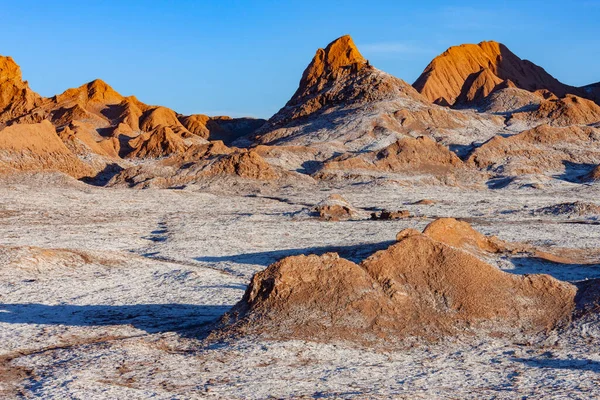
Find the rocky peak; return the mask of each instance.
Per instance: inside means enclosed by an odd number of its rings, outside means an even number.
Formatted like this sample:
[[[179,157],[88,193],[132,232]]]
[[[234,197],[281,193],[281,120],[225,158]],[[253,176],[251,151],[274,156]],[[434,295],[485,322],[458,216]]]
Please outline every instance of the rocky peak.
[[[367,65],[367,61],[361,54],[349,35],[345,35],[331,42],[325,49],[319,48],[311,62],[304,72],[298,89],[292,99],[302,97],[316,92],[322,89],[329,82],[338,78],[358,71]]]
[[[475,100],[474,94],[487,95],[499,83],[509,80],[518,88],[533,91],[545,89],[560,97],[568,93],[579,93],[580,89],[563,84],[549,74],[541,67],[529,61],[519,58],[504,45],[493,41],[487,41],[477,44],[467,44],[451,47],[440,55],[433,59],[413,85],[417,90],[431,101],[436,103],[453,105],[459,100]]]

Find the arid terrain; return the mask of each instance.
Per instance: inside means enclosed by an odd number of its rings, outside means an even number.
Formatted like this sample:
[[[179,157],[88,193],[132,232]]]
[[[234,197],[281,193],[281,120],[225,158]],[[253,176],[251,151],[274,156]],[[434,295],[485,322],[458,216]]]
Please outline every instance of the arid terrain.
[[[268,120],[184,114],[119,94],[99,79],[46,99],[30,88],[13,58],[0,56],[0,343],[0,398],[88,399],[313,398],[473,398],[600,398],[600,84],[576,87],[561,83],[536,64],[521,58],[496,41],[456,46],[433,59],[413,85],[378,69],[365,59],[348,35],[315,52],[288,103]]]

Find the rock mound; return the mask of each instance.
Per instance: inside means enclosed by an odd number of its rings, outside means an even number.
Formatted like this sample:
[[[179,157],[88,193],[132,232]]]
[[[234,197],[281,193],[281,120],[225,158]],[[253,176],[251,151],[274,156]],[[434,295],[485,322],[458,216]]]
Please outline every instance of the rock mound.
[[[435,240],[446,244],[455,247],[477,253],[483,251],[483,252],[498,253],[506,250],[506,244],[497,238],[484,235],[476,230],[467,222],[463,221],[459,221],[453,218],[440,218],[430,223],[424,230],[423,234]]]
[[[167,156],[174,153],[183,153],[187,147],[182,137],[177,134],[169,127],[161,125],[154,130],[143,134],[131,140],[129,144],[132,150],[128,153],[127,157],[148,158],[159,158]]]
[[[0,165],[6,170],[32,171],[53,170],[63,172],[78,178],[93,175],[93,170],[80,161],[65,145],[58,136],[53,125],[47,120],[37,124],[19,124],[6,127],[0,131]]]
[[[547,73],[544,69],[529,61],[521,59],[513,53],[503,44],[492,41],[485,41],[478,44],[467,44],[451,47],[440,55],[433,59],[413,85],[417,90],[432,102],[447,105],[453,105],[459,101],[466,102],[477,100],[488,95],[496,89],[509,86],[524,89],[531,92],[542,89],[548,90],[558,97],[562,97],[569,93],[574,94],[580,94],[584,92],[580,89],[563,84]]]
[[[419,173],[446,174],[463,165],[462,161],[446,147],[425,136],[415,138],[411,137],[404,137],[383,149],[376,152],[363,153],[357,156],[346,154],[333,159],[324,164],[323,170],[353,170],[357,169],[374,170],[386,172],[400,172]]]
[[[585,125],[600,122],[600,106],[592,101],[573,95],[568,95],[562,98],[558,99],[543,100],[534,112],[513,115],[513,118],[545,120],[551,125],[562,126],[574,125],[578,124]]]
[[[600,164],[600,130],[590,127],[571,126],[567,127],[553,127],[546,125],[541,125],[537,127],[509,137],[496,136],[473,151],[467,160],[467,164],[511,176],[527,174],[562,173],[568,172],[569,166],[583,164]]]
[[[223,174],[230,175],[236,175],[243,178],[262,180],[271,180],[275,179],[279,176],[272,167],[259,155],[253,150],[247,151],[240,151],[219,157],[210,167],[207,172],[210,175],[219,175]]]
[[[113,177],[107,185],[112,186],[123,186],[144,188],[149,187],[157,187],[161,188],[178,187],[200,182],[212,177],[233,177],[248,180],[265,182],[277,180],[283,176],[284,172],[266,162],[256,151],[252,150],[229,148],[221,142],[212,142],[208,144],[192,145],[184,149],[168,149],[162,152],[160,144],[151,148],[158,149],[157,156],[162,155],[166,157],[154,163],[146,163],[125,169]],[[144,153],[144,157],[150,157],[149,153]],[[175,142],[174,147],[182,144]],[[143,146],[139,149],[146,150]]]
[[[348,201],[338,194],[332,194],[326,199],[317,204],[314,209],[320,219],[328,221],[334,221],[347,220],[356,217],[359,213]]]
[[[554,328],[569,320],[574,307],[575,287],[546,275],[518,276],[503,272],[470,254],[418,233],[407,235],[386,250],[379,251],[358,265],[333,254],[287,257],[254,276],[243,298],[221,321],[230,332],[265,335],[269,337],[309,340],[348,340],[368,342],[383,338],[390,339],[413,337],[436,339],[444,335],[468,332],[487,332],[497,334],[546,331]]]

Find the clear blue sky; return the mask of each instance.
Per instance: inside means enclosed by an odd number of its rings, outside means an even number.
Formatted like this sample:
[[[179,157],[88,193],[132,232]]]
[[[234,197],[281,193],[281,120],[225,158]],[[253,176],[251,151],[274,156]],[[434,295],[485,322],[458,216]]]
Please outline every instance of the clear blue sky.
[[[47,97],[97,78],[103,79],[124,95],[134,94],[143,102],[168,106],[182,113],[268,117],[282,107],[295,90],[302,73],[317,49],[344,34],[351,34],[362,52],[375,66],[412,83],[432,58],[452,45],[492,40],[503,42],[518,55],[542,66],[564,83],[581,85],[600,81],[600,0],[568,1],[416,1],[412,2],[363,0],[359,1],[306,0],[302,1],[107,1],[5,1],[0,4],[0,54],[12,56],[22,68],[24,77],[37,92]]]

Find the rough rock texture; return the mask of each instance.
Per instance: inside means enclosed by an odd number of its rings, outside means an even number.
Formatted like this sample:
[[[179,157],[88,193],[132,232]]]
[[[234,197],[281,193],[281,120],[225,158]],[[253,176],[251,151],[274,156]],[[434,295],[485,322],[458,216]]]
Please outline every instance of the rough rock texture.
[[[156,156],[167,156],[156,162],[148,162],[122,170],[109,181],[108,186],[123,186],[140,188],[153,187],[165,188],[178,187],[200,182],[212,177],[220,178],[231,177],[239,178],[246,181],[273,181],[284,176],[284,171],[267,163],[256,151],[252,150],[229,148],[221,142],[211,142],[210,144],[194,145],[184,148],[176,149],[172,147]],[[180,142],[174,142],[172,146],[183,146]],[[160,143],[152,148],[161,149]],[[144,153],[144,157],[151,157],[149,153]],[[144,150],[147,148],[142,146],[139,150]],[[178,138],[175,134],[170,138]],[[172,145],[167,140],[166,145]]]
[[[448,143],[462,135],[470,137],[477,136],[489,137],[489,130],[495,131],[504,119],[472,113],[468,114],[432,105],[407,83],[371,66],[360,53],[348,35],[331,42],[325,49],[319,49],[300,80],[299,88],[285,106],[245,141],[235,142],[241,145],[257,144],[276,145],[311,146],[319,149],[323,157],[321,161],[339,152],[373,150],[384,148],[399,138],[415,132],[434,134],[440,137],[453,137]]]
[[[537,127],[509,137],[496,136],[473,151],[467,161],[468,164],[487,169],[507,175],[538,174],[553,172],[566,174],[579,165],[600,163],[600,130],[595,128],[574,126],[568,127],[553,127],[546,125],[541,125]]]
[[[543,121],[551,125],[562,126],[581,124],[585,125],[600,122],[600,106],[592,101],[573,95],[568,95],[559,99],[554,99],[542,100],[535,111],[528,112],[526,111],[514,114],[513,118],[538,121]]]
[[[217,136],[233,138],[250,133],[265,121],[247,118],[233,119],[227,117],[201,118],[194,116],[184,117],[165,107],[146,105],[133,96],[122,96],[105,82],[98,79],[49,98],[43,98],[32,91],[22,79],[19,67],[10,57],[0,57],[0,129],[6,124],[15,125],[40,123],[47,119],[54,125],[59,135],[69,150],[75,154],[93,170],[99,172],[113,165],[128,166],[121,158],[155,158],[185,151],[190,145],[207,143],[204,137]]]
[[[498,253],[506,250],[506,244],[497,238],[485,236],[476,230],[467,222],[463,221],[459,221],[453,218],[441,218],[432,222],[424,229],[423,234],[435,240],[454,247],[477,253],[483,251],[483,252]]]
[[[52,124],[48,121],[44,121],[38,124],[19,124],[6,127],[0,131],[0,169],[10,169],[22,171],[54,170],[63,172],[78,178],[93,174],[93,170],[83,163],[66,147],[57,134]]]
[[[320,219],[328,221],[334,221],[347,220],[356,217],[359,213],[348,201],[338,194],[334,194],[317,204],[314,209]]]
[[[219,157],[210,167],[207,172],[210,175],[217,175],[226,174],[236,175],[243,178],[262,180],[271,180],[277,178],[277,174],[273,168],[259,155],[254,150],[236,152]]]
[[[590,215],[596,215],[600,216],[600,205],[592,203],[577,201],[578,202],[562,203],[539,208],[531,212],[536,215],[560,215],[580,217]]]
[[[187,147],[183,138],[177,134],[169,127],[162,125],[151,131],[143,134],[131,140],[128,145],[133,149],[128,153],[128,157],[147,158],[160,158],[175,153],[183,153]]]
[[[201,137],[211,141],[222,141],[228,145],[243,136],[251,134],[263,125],[266,121],[262,119],[246,118],[234,118],[223,116],[210,117],[202,114],[195,114],[190,116],[180,116],[179,118],[182,124],[191,132]]]
[[[417,138],[405,137],[400,139],[394,143],[379,151],[360,154],[356,156],[348,154],[337,157],[324,164],[323,170],[340,169],[347,170],[360,169],[375,170],[387,172],[401,172],[446,174],[463,165],[462,161],[446,147],[427,137],[422,136]]]
[[[22,80],[21,71],[19,67],[11,57],[0,56],[0,125],[6,122],[28,113],[42,102],[42,97],[30,89],[27,83]]]
[[[420,234],[416,233],[404,237],[386,250],[379,251],[358,265],[333,254],[287,257],[254,276],[242,300],[221,320],[225,326],[237,333],[261,334],[272,337],[290,337],[305,340],[340,340],[371,341],[380,338],[402,338],[412,336],[434,339],[447,334],[481,330],[497,334],[518,331],[536,332],[552,329],[569,320],[574,307],[575,287],[544,275],[518,276],[503,272],[472,255]]]
[[[432,61],[413,85],[418,91],[431,101],[445,105],[454,105],[458,100],[469,101],[486,96],[501,84],[510,85],[530,91],[545,89],[560,97],[569,94],[585,95],[583,90],[563,84],[554,78],[542,68],[527,60],[522,60],[502,44],[492,41],[476,44],[467,44],[451,47]]]
[[[380,212],[371,213],[371,220],[395,220],[407,218],[411,216],[410,212],[407,210],[398,210],[396,211],[384,210]]]

